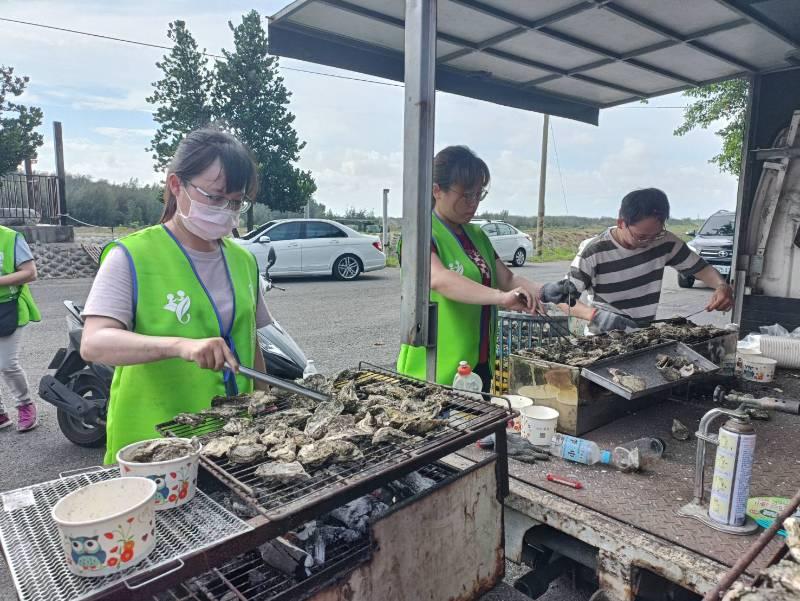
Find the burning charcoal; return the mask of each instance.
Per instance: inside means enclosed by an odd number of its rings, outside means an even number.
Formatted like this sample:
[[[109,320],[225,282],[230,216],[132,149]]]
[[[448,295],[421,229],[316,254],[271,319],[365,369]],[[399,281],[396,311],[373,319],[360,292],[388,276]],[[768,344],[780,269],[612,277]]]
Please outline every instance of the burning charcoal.
[[[297,446],[292,440],[288,440],[268,451],[267,455],[271,459],[285,463],[290,463],[296,460],[296,452]]]
[[[265,563],[283,573],[296,578],[301,579],[307,578],[311,574],[310,569],[315,565],[314,558],[304,550],[294,545],[281,536],[262,545],[258,549],[262,559]]]
[[[290,463],[269,462],[261,465],[255,470],[254,474],[266,480],[274,480],[286,484],[292,484],[301,481],[310,479],[310,476],[299,462],[295,461]]]
[[[399,442],[401,443],[412,438],[412,436],[402,431],[392,427],[385,426],[378,429],[375,433],[372,439],[372,444],[375,445],[383,443],[390,443]]]
[[[339,400],[333,400],[328,402],[320,403],[314,413],[308,420],[304,430],[306,434],[317,440],[321,439],[327,431],[328,423],[335,417],[341,414],[344,410],[344,406]]]
[[[435,481],[422,475],[415,471],[403,477],[388,484],[387,486],[396,496],[398,501],[412,497],[435,485]]]
[[[195,427],[199,425],[203,422],[205,418],[203,415],[196,413],[180,413],[173,418],[173,422],[180,424]]]
[[[263,458],[266,453],[267,448],[260,444],[238,443],[228,451],[228,458],[231,463],[240,464],[246,464],[253,463]]]
[[[383,513],[388,510],[388,506],[370,495],[366,495],[355,500],[330,512],[331,516],[340,522],[347,528],[358,532],[365,535],[369,527],[369,521],[374,517]]]
[[[608,368],[608,372],[612,375],[612,380],[624,388],[632,392],[639,392],[645,390],[647,387],[646,382],[640,377],[629,374],[622,370],[614,368]]]
[[[223,426],[223,432],[230,434],[239,434],[249,428],[252,424],[252,420],[248,418],[238,418],[234,417],[234,418],[229,419],[227,423]]]
[[[247,409],[249,415],[256,416],[271,412],[275,410],[275,405],[276,397],[273,396],[263,391],[256,391],[251,396]]]
[[[266,582],[269,578],[268,574],[265,570],[258,568],[254,568],[247,574],[248,580],[248,584],[252,587],[257,587],[262,584]]]
[[[672,437],[678,440],[684,441],[690,439],[690,432],[678,419],[673,419],[672,427],[671,431],[672,433]]]
[[[221,436],[211,440],[203,446],[202,454],[211,457],[219,458],[225,456],[228,452],[236,443],[236,438],[232,436]]]
[[[297,454],[297,458],[300,463],[307,468],[314,469],[322,466],[328,463],[343,463],[363,459],[363,454],[356,446],[349,442],[342,440],[327,440],[323,439],[307,445],[303,446]]]
[[[791,556],[796,562],[800,563],[800,518],[796,517],[791,517],[783,522],[783,526],[786,533],[786,543],[789,549]]]

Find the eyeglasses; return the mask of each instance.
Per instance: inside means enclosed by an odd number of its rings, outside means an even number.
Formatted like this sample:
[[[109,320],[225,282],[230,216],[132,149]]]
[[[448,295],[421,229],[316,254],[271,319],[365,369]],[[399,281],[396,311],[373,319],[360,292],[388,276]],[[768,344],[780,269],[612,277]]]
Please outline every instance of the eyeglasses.
[[[472,193],[464,192],[459,199],[466,201],[471,204],[477,204],[484,200],[488,194],[489,191],[488,188],[482,188],[480,191]]]
[[[662,239],[666,237],[667,233],[666,227],[659,232],[653,235],[648,235],[644,236],[636,233],[628,226],[628,230],[632,238],[638,242],[643,243],[647,243],[657,241]]]
[[[227,210],[236,211],[241,213],[245,212],[250,208],[252,201],[243,193],[241,199],[231,199],[226,196],[210,194],[191,182],[185,180],[184,185],[184,189],[187,184],[193,188],[204,197],[205,203],[219,210]]]

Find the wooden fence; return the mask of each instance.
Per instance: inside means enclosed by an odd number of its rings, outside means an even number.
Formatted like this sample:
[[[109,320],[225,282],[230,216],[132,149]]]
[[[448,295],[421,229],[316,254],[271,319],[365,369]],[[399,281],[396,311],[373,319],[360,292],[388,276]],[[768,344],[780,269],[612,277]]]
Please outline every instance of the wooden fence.
[[[58,180],[57,176],[39,175],[29,175],[14,173],[0,176],[0,223],[7,225],[46,224],[59,225],[59,193]]]

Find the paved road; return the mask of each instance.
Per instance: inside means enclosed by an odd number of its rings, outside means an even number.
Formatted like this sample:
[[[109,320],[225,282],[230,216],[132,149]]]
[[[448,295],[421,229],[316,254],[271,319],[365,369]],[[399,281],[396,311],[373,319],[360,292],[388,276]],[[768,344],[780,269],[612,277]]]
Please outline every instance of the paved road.
[[[280,283],[287,291],[270,291],[268,301],[274,315],[293,336],[310,357],[315,359],[319,370],[326,373],[354,366],[361,360],[388,367],[394,363],[398,347],[400,273],[398,269],[388,269],[366,275],[354,282],[347,283],[324,279],[286,280]],[[5,491],[31,483],[56,478],[61,471],[100,464],[103,452],[74,446],[59,433],[53,407],[41,402],[41,426],[27,434],[19,434],[12,429],[0,431],[0,489]],[[62,300],[69,299],[83,303],[92,281],[85,280],[53,280],[37,282],[31,287],[43,314],[43,322],[26,327],[21,359],[34,392],[54,353],[66,340]],[[703,306],[710,292],[697,287],[691,290],[678,289],[671,269],[665,284],[660,317],[689,313]],[[517,272],[539,281],[546,281],[562,277],[566,270],[566,262],[518,267]],[[0,571],[0,600],[14,599],[7,569]],[[701,315],[697,321],[725,322],[723,315]],[[4,402],[9,397],[3,389]]]

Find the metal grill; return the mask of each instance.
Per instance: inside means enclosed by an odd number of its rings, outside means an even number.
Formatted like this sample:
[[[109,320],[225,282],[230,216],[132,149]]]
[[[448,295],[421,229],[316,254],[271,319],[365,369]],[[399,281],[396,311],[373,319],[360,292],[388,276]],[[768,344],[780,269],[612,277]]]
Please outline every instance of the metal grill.
[[[175,509],[156,513],[156,546],[149,557],[135,567],[104,578],[84,578],[71,574],[63,557],[60,535],[51,517],[51,508],[64,496],[88,484],[119,477],[117,468],[109,468],[63,478],[4,493],[0,498],[2,509],[0,513],[0,539],[20,601],[78,601],[106,590],[134,577],[139,577],[171,562],[237,536],[253,528],[223,508],[199,490],[192,502]]]
[[[450,402],[443,413],[447,422],[445,426],[424,436],[414,436],[403,443],[386,443],[378,445],[359,445],[364,458],[345,464],[338,464],[314,471],[309,480],[289,485],[265,481],[254,474],[261,463],[236,465],[223,458],[201,457],[204,467],[238,494],[244,501],[271,521],[277,533],[290,529],[279,521],[291,518],[296,521],[317,511],[325,504],[331,507],[343,504],[386,482],[443,456],[473,441],[504,424],[513,415],[510,410],[442,386],[440,390],[449,396]],[[358,386],[375,383],[402,384],[406,386],[431,386],[431,384],[415,380],[375,366],[361,364],[356,381]],[[171,423],[159,425],[158,429],[163,435],[183,437],[202,436],[207,438],[210,433],[222,426],[223,420],[209,419],[195,427]],[[279,404],[278,411],[288,408],[288,404]]]
[[[569,324],[569,317],[562,315],[555,315],[545,318],[522,313],[506,311],[499,311],[498,316],[496,362],[492,389],[494,394],[506,394],[509,390],[509,356],[521,350],[556,343],[560,335],[551,329],[551,321],[568,330]]]

